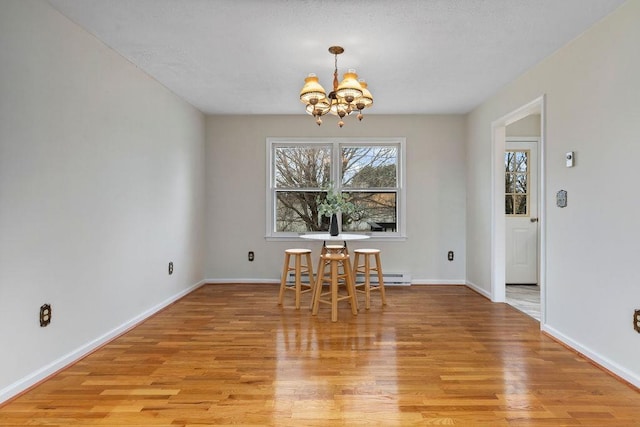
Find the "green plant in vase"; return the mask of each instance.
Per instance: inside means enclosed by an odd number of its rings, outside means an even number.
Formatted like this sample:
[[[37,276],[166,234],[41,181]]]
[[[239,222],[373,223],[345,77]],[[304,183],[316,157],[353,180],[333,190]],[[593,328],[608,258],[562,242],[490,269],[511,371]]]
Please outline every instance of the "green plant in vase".
[[[348,200],[341,192],[336,192],[332,183],[330,186],[322,191],[326,191],[326,196],[322,200],[320,196],[316,199],[318,206],[318,211],[320,214],[331,218],[330,227],[330,233],[333,237],[339,235],[339,230],[337,216],[338,213],[349,214],[355,211],[355,205]]]

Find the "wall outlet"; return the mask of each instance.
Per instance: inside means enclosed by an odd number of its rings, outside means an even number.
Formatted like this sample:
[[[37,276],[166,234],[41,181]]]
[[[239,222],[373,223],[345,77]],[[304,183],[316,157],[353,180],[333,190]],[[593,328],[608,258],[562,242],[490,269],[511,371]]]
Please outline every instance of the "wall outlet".
[[[249,251],[248,254],[248,261],[252,262],[253,260],[254,262],[255,256],[253,251]]]
[[[633,319],[634,323],[634,330],[636,330],[636,332],[640,333],[640,309],[636,310],[635,310]]]
[[[40,312],[39,316],[40,324],[41,327],[45,327],[49,325],[51,321],[52,313],[51,305],[49,304],[45,304],[40,307]]]
[[[449,261],[453,261],[454,259],[454,253],[453,251],[449,251],[447,255],[448,262]]]
[[[173,262],[169,262],[168,269],[168,274],[171,275],[173,274],[174,266],[173,267]]]

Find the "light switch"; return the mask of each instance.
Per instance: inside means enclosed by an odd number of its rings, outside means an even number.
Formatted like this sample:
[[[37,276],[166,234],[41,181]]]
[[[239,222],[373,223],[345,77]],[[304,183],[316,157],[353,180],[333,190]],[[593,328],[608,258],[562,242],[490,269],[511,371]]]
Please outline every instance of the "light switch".
[[[565,190],[561,190],[557,192],[556,197],[557,206],[561,208],[563,208],[567,206],[567,193]]]

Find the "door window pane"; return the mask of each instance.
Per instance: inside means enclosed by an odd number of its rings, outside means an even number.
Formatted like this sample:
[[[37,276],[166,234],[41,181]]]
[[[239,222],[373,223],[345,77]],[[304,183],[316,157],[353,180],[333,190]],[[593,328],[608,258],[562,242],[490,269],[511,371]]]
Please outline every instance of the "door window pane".
[[[505,151],[505,214],[513,216],[529,216],[528,206],[529,194],[528,190],[529,172],[528,170],[529,150],[524,150],[520,151]]]

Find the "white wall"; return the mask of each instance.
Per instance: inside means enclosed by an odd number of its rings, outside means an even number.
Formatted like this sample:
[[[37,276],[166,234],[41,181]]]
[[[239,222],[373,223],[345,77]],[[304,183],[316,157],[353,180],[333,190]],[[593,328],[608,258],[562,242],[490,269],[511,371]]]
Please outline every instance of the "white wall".
[[[215,281],[278,281],[280,276],[284,249],[295,246],[313,249],[316,257],[320,244],[301,240],[284,242],[265,241],[266,189],[266,137],[314,137],[337,136],[406,137],[407,207],[407,240],[402,242],[352,242],[351,248],[373,245],[382,249],[383,269],[388,272],[410,272],[414,283],[464,283],[465,273],[464,233],[465,173],[463,148],[465,135],[463,116],[397,116],[367,115],[361,123],[350,117],[341,130],[331,116],[320,128],[310,116],[301,114],[289,116],[213,116],[207,118],[207,231],[206,236],[207,246],[206,278]],[[248,250],[255,250],[255,262],[247,262]],[[450,249],[457,255],[453,262],[447,261],[446,256]]]
[[[468,120],[467,159],[467,279],[482,289],[490,290],[490,258],[491,122],[546,93],[546,139],[547,191],[544,195],[548,207],[545,215],[547,224],[546,321],[544,329],[640,387],[640,337],[632,328],[632,311],[640,307],[640,288],[637,265],[640,252],[638,248],[640,199],[635,194],[635,188],[640,181],[640,170],[634,162],[640,155],[640,87],[638,77],[640,73],[640,24],[640,1],[632,0],[504,89],[471,113]],[[568,206],[562,209],[555,206],[555,193],[561,189],[568,191]],[[567,151],[576,151],[576,167],[565,168],[564,155]]]
[[[506,137],[539,137],[541,134],[541,116],[538,114],[532,114],[512,123],[506,127]]]
[[[40,0],[3,0],[0,6],[0,402],[76,358],[96,344],[200,282],[203,270],[204,116]],[[38,319],[39,307],[46,302],[53,305],[52,325],[41,329]],[[167,276],[168,261],[175,262],[175,274]]]

